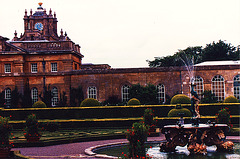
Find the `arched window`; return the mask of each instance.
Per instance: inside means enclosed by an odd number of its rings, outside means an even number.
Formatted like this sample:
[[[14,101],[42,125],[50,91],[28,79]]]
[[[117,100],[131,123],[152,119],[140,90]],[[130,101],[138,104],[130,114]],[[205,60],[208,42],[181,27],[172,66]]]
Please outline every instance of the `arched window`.
[[[97,99],[97,88],[95,86],[92,86],[88,87],[88,91],[87,89],[88,94],[88,98],[92,98]]]
[[[217,75],[213,77],[212,82],[212,91],[215,95],[215,96],[217,99],[217,101],[223,101],[225,96],[225,90],[224,79],[221,75]]]
[[[122,102],[128,102],[129,98],[129,92],[130,86],[126,85],[124,85],[123,87],[122,85],[121,92],[122,98]]]
[[[240,75],[236,75],[234,78],[234,95],[239,101],[240,99]]]
[[[159,103],[165,103],[165,86],[163,84],[159,84],[158,86],[157,84],[157,98]]]
[[[203,79],[199,76],[195,76],[197,77],[194,77],[194,84],[196,85],[194,89],[197,93],[199,98],[202,99],[202,95],[204,91]]]
[[[34,103],[38,101],[38,89],[36,88],[32,88],[31,94],[32,96],[32,103]]]
[[[52,95],[52,106],[56,106],[58,103],[58,89],[55,87],[53,87],[51,91]]]
[[[6,88],[5,91],[5,105],[10,106],[11,104],[11,89],[10,88]]]

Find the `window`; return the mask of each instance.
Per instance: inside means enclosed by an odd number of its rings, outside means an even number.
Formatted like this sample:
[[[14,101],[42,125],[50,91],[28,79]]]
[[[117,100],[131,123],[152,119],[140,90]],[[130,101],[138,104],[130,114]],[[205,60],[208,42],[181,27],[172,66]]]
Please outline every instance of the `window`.
[[[97,99],[97,91],[96,87],[92,86],[90,87],[88,87],[88,98],[92,98]]]
[[[32,63],[31,66],[31,72],[33,73],[37,73],[38,69],[37,71],[37,63]]]
[[[239,101],[240,99],[240,75],[236,75],[234,78],[234,95]]]
[[[4,70],[5,68],[5,73],[11,73],[11,64],[5,64]]]
[[[157,99],[159,103],[165,103],[165,88],[163,84],[159,84],[158,86],[157,84]]]
[[[129,92],[130,86],[126,85],[122,86],[121,95],[122,93],[122,102],[128,102],[129,98]]]
[[[51,63],[51,72],[57,72],[57,63]]]
[[[204,91],[203,79],[199,76],[195,76],[197,77],[194,77],[194,84],[196,85],[194,89],[197,93],[200,100],[201,99],[203,98],[202,95]]]
[[[38,101],[38,89],[37,88],[33,88],[31,92],[32,98],[32,103],[34,103]]]
[[[225,96],[225,91],[224,78],[220,75],[216,75],[212,80],[212,91],[215,95],[215,96],[217,99],[217,101],[223,101]]]
[[[58,103],[58,90],[55,86],[51,91],[52,95],[52,106],[56,106]]]
[[[7,106],[11,105],[11,90],[12,89],[8,88],[6,89],[5,90],[5,101],[6,105],[9,105]]]

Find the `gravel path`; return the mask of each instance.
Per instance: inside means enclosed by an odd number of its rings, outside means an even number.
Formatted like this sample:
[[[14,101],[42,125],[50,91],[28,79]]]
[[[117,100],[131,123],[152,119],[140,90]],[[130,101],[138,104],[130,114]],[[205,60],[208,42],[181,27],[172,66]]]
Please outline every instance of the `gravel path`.
[[[42,147],[15,148],[12,150],[20,150],[20,151],[22,155],[31,157],[37,159],[62,159],[77,158],[81,158],[98,159],[100,158],[95,158],[91,156],[87,156],[85,153],[85,149],[86,149],[93,146],[106,144],[110,143],[123,142],[127,142],[127,140],[125,139],[116,139],[112,140],[103,140],[97,141],[83,142],[67,144],[58,145]],[[165,139],[166,138],[162,135],[158,137],[149,137],[148,140],[151,141],[157,141]],[[240,137],[238,136],[228,136],[227,139],[232,140],[236,140],[236,139],[240,140]]]

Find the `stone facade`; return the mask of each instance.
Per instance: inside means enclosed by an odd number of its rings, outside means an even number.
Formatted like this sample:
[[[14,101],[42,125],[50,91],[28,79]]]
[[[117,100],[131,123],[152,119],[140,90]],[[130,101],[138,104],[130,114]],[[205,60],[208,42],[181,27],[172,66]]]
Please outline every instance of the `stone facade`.
[[[146,85],[150,83],[156,86],[160,84],[164,85],[164,97],[167,95],[171,96],[178,92],[190,96],[190,86],[189,84],[190,78],[185,67],[150,68],[115,69],[106,64],[102,65],[82,64],[82,60],[83,56],[80,51],[81,47],[70,40],[70,39],[61,29],[59,37],[57,31],[57,21],[56,14],[51,11],[47,14],[45,9],[42,8],[40,3],[38,8],[34,15],[31,10],[29,16],[25,10],[24,21],[24,33],[18,37],[16,32],[12,42],[7,38],[0,36],[0,91],[5,91],[8,87],[12,90],[17,86],[20,93],[23,93],[26,81],[29,81],[30,88],[36,88],[39,94],[43,92],[44,85],[50,85],[50,88],[57,88],[59,98],[61,92],[65,92],[69,103],[70,87],[75,87],[82,86],[85,98],[89,97],[89,87],[94,87],[96,97],[100,102],[107,100],[109,97],[115,95],[122,99],[122,88],[125,84],[129,86],[136,84]],[[203,81],[203,90],[212,90],[213,80],[214,76],[219,75],[224,78],[224,96],[234,95],[234,77],[239,79],[240,69],[240,63],[227,65],[201,66],[195,66],[195,76],[200,76]]]

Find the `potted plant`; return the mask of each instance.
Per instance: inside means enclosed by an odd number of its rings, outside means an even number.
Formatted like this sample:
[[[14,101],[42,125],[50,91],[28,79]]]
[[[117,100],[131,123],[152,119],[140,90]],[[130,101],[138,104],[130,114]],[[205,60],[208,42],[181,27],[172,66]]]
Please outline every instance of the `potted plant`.
[[[1,117],[0,115],[0,158],[8,158],[8,156],[9,156],[12,145],[9,141],[9,139],[11,128],[8,122],[9,120],[9,118],[7,117]]]
[[[41,136],[41,134],[39,132],[39,124],[37,118],[35,114],[32,114],[28,116],[26,120],[26,127],[25,129],[26,133],[24,133],[24,135],[28,142],[38,142]]]

